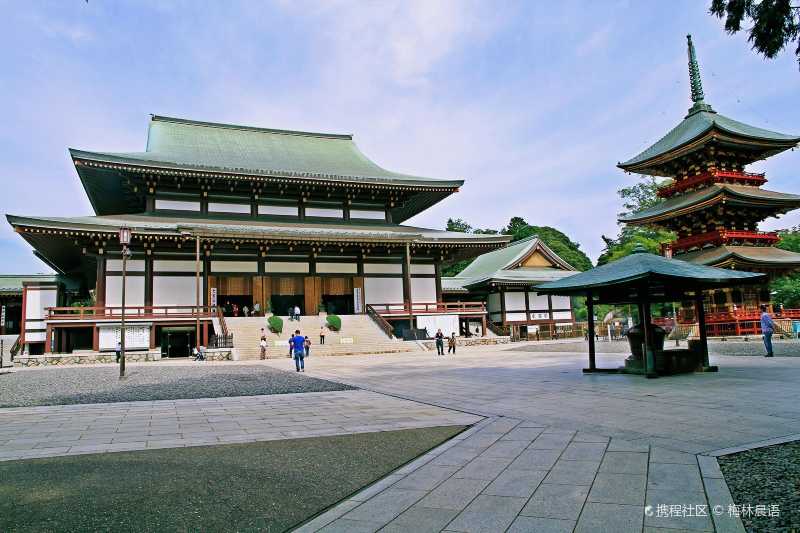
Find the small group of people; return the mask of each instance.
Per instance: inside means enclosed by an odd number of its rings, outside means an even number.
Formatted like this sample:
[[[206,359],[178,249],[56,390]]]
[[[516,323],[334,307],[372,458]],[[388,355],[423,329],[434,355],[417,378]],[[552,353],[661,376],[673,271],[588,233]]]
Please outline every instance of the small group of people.
[[[206,361],[206,347],[201,345],[201,346],[192,348],[192,356],[195,361]]]
[[[287,313],[289,321],[299,321],[301,316],[301,311],[298,305],[289,308]]]
[[[260,316],[261,312],[261,308],[260,303],[257,302],[253,304],[252,310],[246,304],[240,308],[238,304],[226,301],[222,308],[223,314],[225,316],[237,317],[242,316],[247,317],[254,316]]]
[[[441,329],[438,329],[436,334],[434,335],[437,351],[437,355],[445,356],[444,347],[444,343],[445,337]],[[447,337],[448,347],[448,353],[456,354],[456,335],[453,331],[449,337]]]

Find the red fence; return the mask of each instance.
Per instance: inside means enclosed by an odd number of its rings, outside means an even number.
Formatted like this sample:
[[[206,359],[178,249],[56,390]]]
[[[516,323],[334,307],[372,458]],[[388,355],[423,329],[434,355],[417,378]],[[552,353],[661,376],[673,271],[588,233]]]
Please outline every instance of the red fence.
[[[412,302],[411,309],[414,314],[486,314],[485,304],[482,302],[442,302],[422,303]],[[383,304],[370,304],[377,314],[384,316],[389,315],[409,315],[409,307],[408,303],[385,303]]]
[[[188,318],[201,318],[208,319],[216,315],[216,306],[125,306],[125,319]],[[122,306],[110,306],[108,307],[54,307],[46,308],[47,314],[47,320],[52,321],[119,319],[122,312]]]

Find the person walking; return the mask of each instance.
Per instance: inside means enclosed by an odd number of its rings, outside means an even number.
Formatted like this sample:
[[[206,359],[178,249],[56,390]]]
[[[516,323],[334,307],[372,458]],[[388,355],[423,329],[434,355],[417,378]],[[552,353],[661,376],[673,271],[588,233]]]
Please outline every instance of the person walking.
[[[450,337],[448,339],[448,354],[452,352],[455,356],[456,350],[456,337],[455,332],[452,332]]]
[[[288,320],[291,321],[293,320],[293,308],[291,305],[288,309],[287,316],[288,314]]]
[[[300,319],[301,312],[299,306],[295,305],[294,310],[295,320],[297,321],[301,320]]]
[[[293,357],[294,349],[294,336],[291,336],[288,341],[289,350],[289,354],[288,357]]]
[[[304,372],[305,345],[304,347],[305,339],[300,333],[300,329],[296,330],[291,343],[294,349],[294,359],[296,368],[296,372]]]
[[[116,354],[116,362],[119,363],[121,356],[121,342],[117,342],[115,350]]]
[[[250,310],[248,306],[246,305],[244,305],[243,309],[243,313],[244,317],[249,317]]]
[[[267,344],[266,338],[262,337],[259,344],[260,346],[260,358],[261,360],[265,360],[266,356]]]
[[[311,342],[308,336],[305,336],[304,339],[305,357],[309,357],[310,355],[310,350]]]
[[[260,304],[259,302],[255,302],[253,306],[253,317],[260,316],[260,310],[261,312]]]
[[[774,321],[767,311],[767,306],[762,304],[760,307],[762,312],[761,314],[760,323],[766,350],[766,354],[765,357],[773,357],[772,335],[773,335],[775,328]]]
[[[437,350],[437,355],[444,355],[444,336],[440,328],[435,335],[435,342]]]
[[[325,338],[326,332],[325,334],[325,329],[324,325],[320,327],[320,331],[319,335],[320,339],[320,344],[323,345],[325,344]]]

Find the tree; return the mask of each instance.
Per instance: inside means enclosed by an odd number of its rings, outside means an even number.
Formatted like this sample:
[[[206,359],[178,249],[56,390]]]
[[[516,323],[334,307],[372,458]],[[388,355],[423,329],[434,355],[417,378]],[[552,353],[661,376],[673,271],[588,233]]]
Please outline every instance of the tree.
[[[769,59],[773,58],[787,46],[794,41],[799,41],[795,52],[800,67],[800,5],[792,5],[790,0],[712,0],[710,9],[710,13],[721,19],[725,19],[725,30],[730,34],[735,34],[742,30],[742,24],[746,20],[752,25],[745,30],[749,32],[748,42],[752,43],[752,48]]]
[[[675,238],[673,233],[653,227],[628,225],[623,224],[619,234],[616,238],[601,236],[607,247],[598,259],[598,266],[629,255],[637,245],[641,245],[651,253],[659,253],[662,243],[671,241]],[[653,176],[647,176],[642,181],[634,185],[620,189],[618,193],[623,201],[623,211],[617,215],[622,218],[628,215],[654,206],[663,201],[656,193],[660,185]]]
[[[770,284],[770,290],[775,304],[782,304],[786,308],[796,308],[800,307],[800,273],[775,278]],[[777,247],[795,252],[800,252],[800,225],[795,227],[778,231],[781,239]]]
[[[472,226],[460,218],[454,219],[448,218],[446,228],[447,231],[470,233],[472,232]]]

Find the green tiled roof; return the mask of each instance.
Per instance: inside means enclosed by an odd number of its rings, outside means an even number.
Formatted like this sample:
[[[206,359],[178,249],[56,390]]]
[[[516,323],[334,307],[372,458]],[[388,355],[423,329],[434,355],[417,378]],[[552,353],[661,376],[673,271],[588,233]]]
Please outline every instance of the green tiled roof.
[[[618,288],[621,297],[625,297],[626,288],[656,281],[664,286],[702,288],[726,287],[746,283],[761,282],[765,275],[699,265],[676,259],[669,259],[649,253],[639,252],[563,279],[541,285],[536,289],[541,292],[566,295],[577,294],[585,294],[587,290],[611,289]]]
[[[800,141],[800,137],[776,132],[746,124],[717,113],[704,101],[705,95],[703,91],[699,68],[691,36],[687,36],[691,93],[693,105],[688,114],[681,122],[658,141],[634,157],[617,165],[623,169],[649,174],[667,175],[656,166],[648,167],[647,162],[666,155],[699,139],[712,130],[740,138],[743,143],[753,142],[759,144],[764,154],[771,155],[792,147]]]
[[[23,282],[61,282],[66,284],[68,288],[72,289],[76,288],[76,284],[70,280],[61,276],[54,274],[42,274],[20,275],[0,275],[0,294],[8,295],[13,294],[22,294]]]
[[[238,236],[256,238],[301,238],[328,239],[334,241],[350,241],[354,239],[426,243],[475,243],[503,245],[508,242],[510,236],[498,235],[468,234],[393,224],[276,222],[254,220],[247,215],[237,218],[174,217],[146,215],[118,215],[75,217],[21,217],[7,214],[8,222],[14,226],[116,232],[122,226],[130,227],[134,233],[163,234],[175,235],[186,231],[207,236]]]
[[[773,207],[777,210],[800,208],[800,195],[777,192],[763,189],[753,186],[726,184],[716,184],[702,189],[670,198],[652,207],[619,219],[620,222],[631,223],[645,223],[674,216],[677,212],[685,210],[691,211],[693,207],[713,200],[719,197],[724,197],[728,201],[736,202],[747,205],[760,205]]]
[[[724,245],[686,253],[676,256],[679,259],[697,264],[708,265],[714,265],[733,260],[748,264],[771,265],[782,267],[796,265],[800,266],[800,253],[769,246],[730,246]]]
[[[460,187],[464,180],[442,180],[393,172],[382,168],[365,156],[358,148],[349,134],[331,134],[271,129],[196,121],[171,117],[153,116],[150,123],[146,151],[118,153],[69,150],[73,158],[105,162],[172,169],[225,172],[256,175],[296,177],[433,187]]]
[[[458,291],[492,282],[515,284],[536,284],[572,275],[575,271],[569,264],[564,261],[540,240],[535,235],[510,244],[506,247],[480,255],[456,277],[442,279],[444,291]],[[532,267],[517,267],[518,263],[534,250],[536,247],[556,263],[560,264],[564,268]]]

